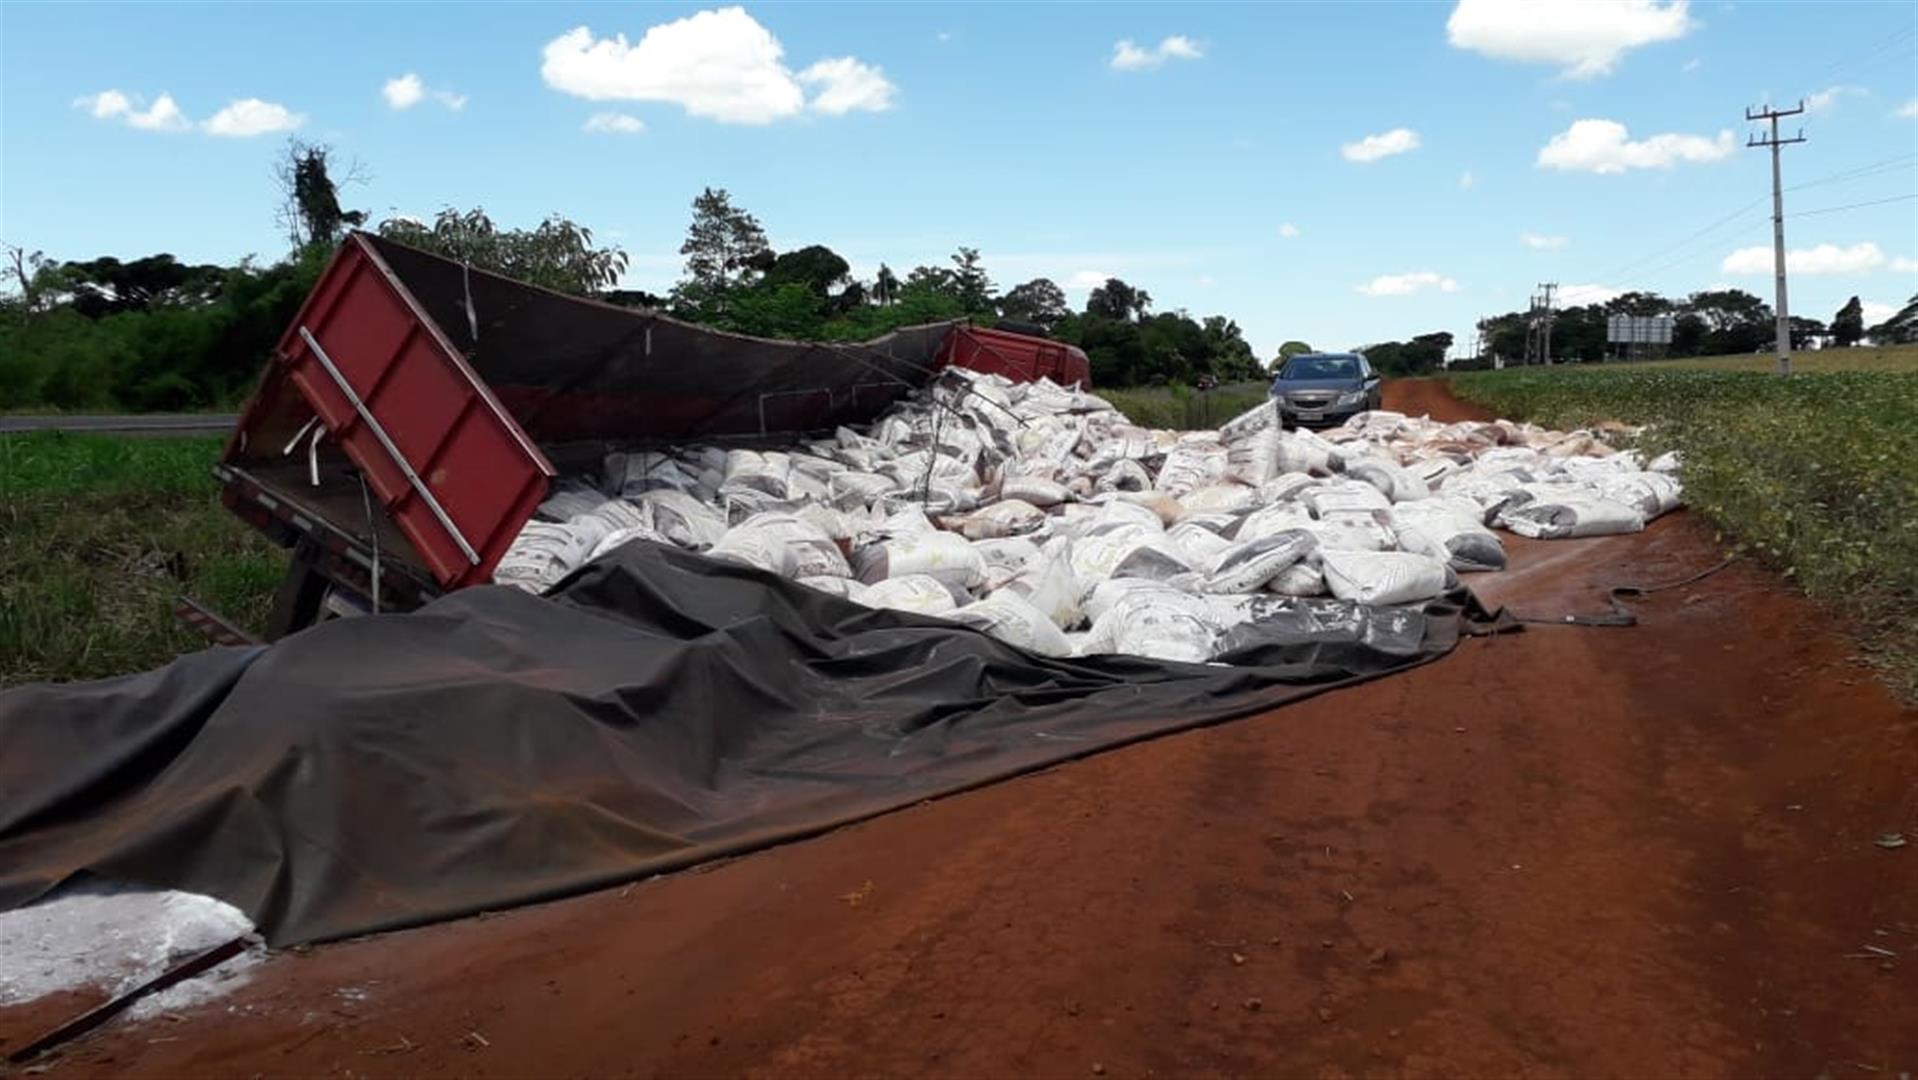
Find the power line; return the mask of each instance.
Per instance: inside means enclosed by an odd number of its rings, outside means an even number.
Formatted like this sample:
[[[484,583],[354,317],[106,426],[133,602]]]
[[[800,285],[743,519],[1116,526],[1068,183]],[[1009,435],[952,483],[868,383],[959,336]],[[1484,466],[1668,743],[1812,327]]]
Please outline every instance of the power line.
[[[1795,218],[1836,212],[1918,199],[1918,193],[1910,193],[1887,198],[1818,209],[1807,211],[1799,211],[1790,216]]]

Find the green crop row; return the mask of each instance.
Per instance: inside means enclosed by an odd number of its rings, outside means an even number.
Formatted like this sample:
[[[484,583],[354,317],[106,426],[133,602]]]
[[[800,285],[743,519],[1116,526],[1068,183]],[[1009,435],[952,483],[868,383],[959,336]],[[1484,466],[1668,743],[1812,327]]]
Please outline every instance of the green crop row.
[[[1845,614],[1901,692],[1918,694],[1918,372],[1841,372],[1779,377],[1763,373],[1620,368],[1569,372],[1536,369],[1462,374],[1451,379],[1453,392],[1500,415],[1558,427],[1586,426],[1606,419],[1650,426],[1640,444],[1647,451],[1681,450],[1687,503],[1817,599]]]

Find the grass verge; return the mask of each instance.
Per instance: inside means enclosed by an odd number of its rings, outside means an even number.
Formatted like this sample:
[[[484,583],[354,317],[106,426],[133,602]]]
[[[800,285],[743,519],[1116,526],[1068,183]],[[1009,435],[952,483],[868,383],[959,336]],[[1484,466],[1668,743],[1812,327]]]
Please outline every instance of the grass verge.
[[[1902,695],[1918,698],[1918,370],[1896,369],[1815,372],[1783,379],[1753,371],[1631,365],[1606,368],[1513,370],[1459,374],[1450,380],[1454,393],[1502,415],[1558,427],[1584,426],[1607,419],[1652,426],[1643,438],[1644,450],[1680,449],[1688,504],[1737,542],[1853,622],[1864,645]]]
[[[174,596],[184,593],[199,599],[251,631],[261,629],[286,562],[284,554],[222,507],[209,469],[220,451],[219,438],[148,438],[48,433],[0,436],[0,687],[33,681],[95,678],[144,670],[205,645],[204,638],[178,624],[170,611]]]
[[[1151,428],[1190,430],[1214,428],[1267,400],[1268,386],[1263,382],[1227,384],[1210,391],[1200,391],[1181,386],[1153,387],[1107,390],[1095,388],[1093,392],[1108,401],[1134,423]]]

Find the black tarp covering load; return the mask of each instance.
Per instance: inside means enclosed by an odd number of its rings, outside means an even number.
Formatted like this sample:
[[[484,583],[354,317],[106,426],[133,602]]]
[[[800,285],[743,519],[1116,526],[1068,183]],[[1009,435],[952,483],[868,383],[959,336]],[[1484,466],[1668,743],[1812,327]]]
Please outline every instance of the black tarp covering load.
[[[871,341],[855,343],[787,341],[735,334],[677,320],[655,311],[620,307],[546,290],[362,232],[353,238],[374,251],[536,444],[602,437],[627,442],[822,430],[841,424],[866,423],[926,378],[937,351],[955,321],[905,327]]]
[[[1071,660],[1041,659],[945,621],[865,608],[757,571],[656,545],[635,542],[579,571],[545,600],[506,588],[468,588],[409,615],[332,621],[263,649],[210,650],[151,673],[87,684],[31,686],[0,693],[0,910],[27,904],[83,870],[111,880],[212,894],[246,911],[275,946],[406,926],[583,891],[789,838],[1138,739],[1268,709],[1341,681],[1380,674],[1442,655],[1456,644],[1469,595],[1381,620],[1275,619],[1272,633],[1243,640],[1233,667],[1172,664],[1121,656]]]

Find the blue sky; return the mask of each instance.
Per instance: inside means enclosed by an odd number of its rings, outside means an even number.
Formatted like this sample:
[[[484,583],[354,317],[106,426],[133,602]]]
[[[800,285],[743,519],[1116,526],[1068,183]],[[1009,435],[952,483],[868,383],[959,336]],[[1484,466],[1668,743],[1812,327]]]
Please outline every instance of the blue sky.
[[[65,259],[169,251],[191,261],[282,255],[272,165],[290,131],[361,162],[366,177],[345,199],[379,217],[479,205],[505,225],[563,212],[631,253],[630,284],[659,290],[675,279],[690,200],[705,185],[728,187],[782,249],[823,241],[868,275],[882,260],[901,271],[975,245],[1001,288],[1044,274],[1069,287],[1109,273],[1148,289],[1160,307],[1234,316],[1263,356],[1291,337],[1338,348],[1442,329],[1464,334],[1478,315],[1520,308],[1541,280],[1604,291],[1737,285],[1771,299],[1767,154],[1746,148],[1745,106],[1817,96],[1802,125],[1810,142],[1785,150],[1787,220],[1794,312],[1827,319],[1854,292],[1879,316],[1918,290],[1918,8],[1916,3],[1467,3],[1220,5],[811,4],[159,5],[7,4],[0,8],[0,238]]]

